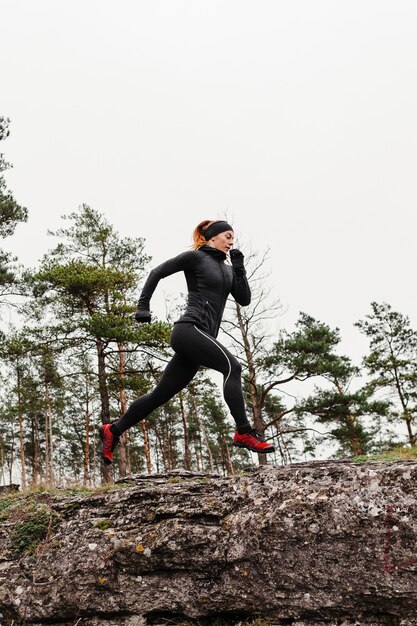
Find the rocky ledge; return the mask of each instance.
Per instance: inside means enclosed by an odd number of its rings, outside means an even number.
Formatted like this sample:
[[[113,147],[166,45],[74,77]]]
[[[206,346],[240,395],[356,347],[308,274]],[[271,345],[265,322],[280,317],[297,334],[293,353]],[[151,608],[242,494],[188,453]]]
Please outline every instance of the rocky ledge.
[[[114,489],[67,497],[55,492],[22,497],[4,496],[0,499],[0,625],[142,626],[160,624],[249,624],[288,626],[417,626],[417,462],[410,461],[353,463],[326,461],[279,467],[268,466],[231,478],[177,471],[166,475],[132,476]]]

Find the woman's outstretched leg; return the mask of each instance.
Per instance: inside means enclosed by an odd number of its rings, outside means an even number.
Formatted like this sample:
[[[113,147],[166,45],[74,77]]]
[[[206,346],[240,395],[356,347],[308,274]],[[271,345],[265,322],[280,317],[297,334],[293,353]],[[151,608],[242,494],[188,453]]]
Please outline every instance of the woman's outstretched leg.
[[[100,435],[103,442],[103,461],[107,464],[111,464],[113,459],[113,452],[117,444],[119,438],[125,431],[145,418],[153,411],[167,402],[186,386],[193,379],[200,365],[176,353],[167,366],[163,374],[161,379],[153,391],[135,400],[121,418],[112,424],[104,424],[100,430]]]
[[[241,372],[241,365],[234,355],[215,338],[191,324],[180,324],[174,332],[172,338],[172,345],[177,352],[189,359],[197,352],[200,364],[222,373],[224,378],[223,391],[224,398],[236,423],[236,431],[233,442],[235,446],[262,453],[274,452],[274,446],[265,442],[251,426],[247,417],[242,389]]]

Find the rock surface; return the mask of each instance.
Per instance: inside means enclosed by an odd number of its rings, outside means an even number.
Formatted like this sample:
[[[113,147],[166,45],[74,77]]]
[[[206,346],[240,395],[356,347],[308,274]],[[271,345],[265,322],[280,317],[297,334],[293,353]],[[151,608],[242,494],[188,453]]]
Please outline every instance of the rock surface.
[[[355,463],[319,461],[283,467],[263,467],[231,479],[176,471],[166,475],[132,476],[115,490],[90,495],[65,497],[43,493],[37,497],[53,513],[46,538],[33,553],[16,553],[16,525],[23,522],[13,512],[0,523],[0,626],[15,624],[78,626],[145,626],[151,624],[199,623],[244,624],[257,617],[259,626],[417,626],[417,463],[412,461]]]

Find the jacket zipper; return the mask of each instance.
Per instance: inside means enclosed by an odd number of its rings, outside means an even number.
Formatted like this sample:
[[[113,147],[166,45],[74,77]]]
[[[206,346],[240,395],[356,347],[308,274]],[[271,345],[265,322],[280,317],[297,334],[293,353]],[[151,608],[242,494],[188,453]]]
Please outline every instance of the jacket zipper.
[[[219,262],[221,270],[222,276],[222,297],[220,305],[220,309],[217,318],[217,319],[215,331],[216,336],[218,332],[220,327],[221,321],[221,313],[224,307],[223,306],[223,302],[225,302],[225,279],[223,262]]]

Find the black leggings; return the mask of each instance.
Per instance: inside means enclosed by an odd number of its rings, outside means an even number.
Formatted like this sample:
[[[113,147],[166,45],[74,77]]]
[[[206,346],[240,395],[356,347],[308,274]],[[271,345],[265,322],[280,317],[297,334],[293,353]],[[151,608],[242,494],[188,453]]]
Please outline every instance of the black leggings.
[[[190,323],[178,323],[174,327],[171,337],[171,345],[175,354],[168,364],[160,381],[152,392],[141,397],[132,403],[124,415],[114,423],[116,431],[120,434],[146,417],[154,410],[164,404],[180,391],[193,379],[201,365],[221,372],[224,377],[223,391],[225,400],[240,432],[246,432],[250,427],[244,405],[241,383],[241,366],[238,360],[214,338]]]

